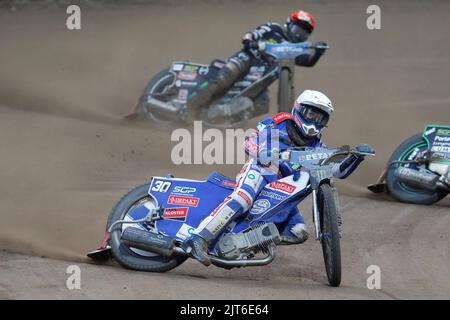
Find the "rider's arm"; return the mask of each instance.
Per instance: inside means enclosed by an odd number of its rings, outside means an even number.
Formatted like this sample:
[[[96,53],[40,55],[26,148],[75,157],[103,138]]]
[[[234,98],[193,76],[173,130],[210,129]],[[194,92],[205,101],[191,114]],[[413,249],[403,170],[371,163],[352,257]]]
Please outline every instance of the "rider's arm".
[[[242,42],[245,48],[251,48],[252,46],[257,47],[257,42],[271,37],[272,35],[276,38],[283,38],[283,28],[277,23],[271,23],[269,22],[258,27],[254,30],[250,32],[245,33],[242,38]]]
[[[359,165],[363,160],[363,159],[364,158],[353,155],[349,155],[342,161],[334,165],[332,171],[333,169],[333,174],[336,178],[343,179],[347,178]]]
[[[259,131],[255,130],[250,136],[246,136],[244,140],[244,148],[245,154],[251,158],[257,159],[260,147],[258,141],[259,143]]]
[[[322,55],[316,51],[313,53],[303,54],[296,57],[295,61],[297,66],[312,67],[315,65]]]
[[[297,65],[307,67],[311,67],[315,65],[320,58],[324,53],[326,49],[324,48],[328,45],[322,42],[320,42],[316,44],[324,47],[314,48],[314,52],[310,53],[303,54],[296,57],[295,61]]]
[[[258,164],[265,166],[270,165],[270,164],[274,158],[278,162],[278,155],[271,154],[279,151],[279,142],[278,137],[272,137],[273,133],[270,126],[269,127],[265,127],[259,130],[255,130],[251,135],[245,138],[244,144],[244,148],[246,155],[253,159],[257,160]]]

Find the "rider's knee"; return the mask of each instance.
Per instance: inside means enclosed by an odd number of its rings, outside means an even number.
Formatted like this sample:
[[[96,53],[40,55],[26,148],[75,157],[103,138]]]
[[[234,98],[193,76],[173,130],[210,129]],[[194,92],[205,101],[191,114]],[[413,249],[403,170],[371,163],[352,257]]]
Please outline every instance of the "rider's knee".
[[[241,187],[246,189],[246,191],[254,196],[258,191],[261,187],[262,181],[263,183],[263,178],[261,174],[262,173],[257,170],[251,169],[245,176],[243,181],[241,185]]]
[[[242,213],[245,212],[250,209],[253,204],[254,200],[254,196],[250,194],[250,193],[243,189],[237,189],[239,190],[235,190],[231,195],[231,198],[238,204],[240,208]]]

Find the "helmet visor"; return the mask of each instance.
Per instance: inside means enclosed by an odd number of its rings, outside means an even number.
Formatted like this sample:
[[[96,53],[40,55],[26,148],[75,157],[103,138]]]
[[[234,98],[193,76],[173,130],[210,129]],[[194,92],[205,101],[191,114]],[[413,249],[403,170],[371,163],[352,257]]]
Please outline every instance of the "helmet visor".
[[[329,117],[329,115],[325,112],[315,107],[306,105],[302,105],[299,111],[298,112],[300,113],[300,117],[305,121],[309,123],[312,123],[321,127],[325,127],[327,124]]]
[[[290,37],[290,40],[295,43],[303,42],[307,40],[310,34],[306,29],[294,23],[291,23],[288,27],[288,33]]]

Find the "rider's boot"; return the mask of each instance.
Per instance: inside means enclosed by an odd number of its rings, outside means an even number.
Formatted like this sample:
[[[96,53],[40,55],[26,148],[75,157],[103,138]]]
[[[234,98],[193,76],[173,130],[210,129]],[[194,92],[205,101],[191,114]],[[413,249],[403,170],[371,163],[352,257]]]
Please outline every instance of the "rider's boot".
[[[234,193],[226,198],[208,217],[204,219],[189,238],[183,244],[185,251],[190,249],[191,247],[190,254],[207,267],[211,263],[207,253],[209,245],[227,226],[234,218],[244,211],[248,209],[247,205],[242,203],[247,200],[250,201],[250,196],[245,194],[245,191],[241,191],[239,196],[234,196]],[[245,199],[240,197],[243,195]]]
[[[204,265],[208,267],[211,263],[211,262],[208,256],[208,245],[207,241],[200,236],[195,234],[194,234],[186,240],[183,244],[183,248],[186,252],[190,254],[196,259]]]
[[[190,238],[185,240],[186,248],[191,247],[191,252],[193,256],[205,265],[209,265],[210,261],[207,253],[209,244],[220,235],[227,226],[237,217],[248,210],[252,205],[254,200],[254,196],[259,192],[263,179],[262,175],[258,169],[247,163],[239,175],[238,182],[233,192],[223,200],[224,201],[215,208],[210,215],[205,218],[193,232]]]
[[[306,225],[303,223],[297,223],[297,224],[293,226],[293,227],[286,231],[281,235],[281,244],[285,245],[296,244],[300,244],[306,241],[309,237],[309,233],[308,233]]]

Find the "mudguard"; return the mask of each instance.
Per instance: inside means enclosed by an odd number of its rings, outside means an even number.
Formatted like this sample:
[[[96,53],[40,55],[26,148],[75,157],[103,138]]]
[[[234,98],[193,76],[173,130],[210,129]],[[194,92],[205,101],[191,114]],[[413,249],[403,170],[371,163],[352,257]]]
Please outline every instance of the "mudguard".
[[[233,190],[235,185],[235,181],[229,179],[214,171],[206,180],[202,181],[177,178],[157,177],[153,177],[149,189],[149,193],[154,200],[154,206],[163,208],[161,219],[156,221],[155,225],[158,231],[168,236],[182,240],[187,236],[199,225],[201,221],[213,211]],[[144,205],[136,208],[128,212],[128,217],[133,220],[142,218],[147,215],[149,208]]]

